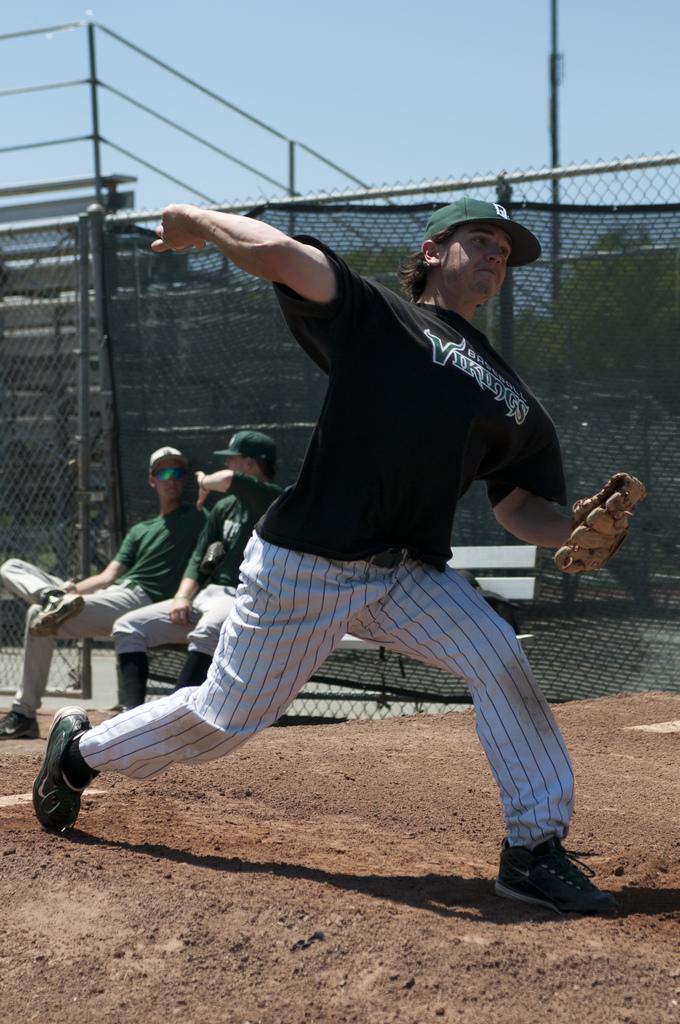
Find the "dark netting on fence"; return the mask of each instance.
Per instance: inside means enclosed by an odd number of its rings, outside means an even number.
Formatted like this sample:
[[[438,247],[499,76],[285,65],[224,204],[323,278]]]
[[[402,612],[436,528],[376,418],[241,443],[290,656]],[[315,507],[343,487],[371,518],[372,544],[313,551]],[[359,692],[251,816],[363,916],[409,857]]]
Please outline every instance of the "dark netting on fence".
[[[645,480],[650,494],[636,516],[632,536],[610,567],[596,574],[566,577],[553,568],[549,551],[539,554],[537,601],[520,610],[521,631],[534,634],[528,652],[548,698],[553,700],[623,691],[680,688],[680,568],[676,510],[680,500],[680,435],[678,331],[680,304],[680,206],[577,207],[527,204],[512,210],[543,242],[543,257],[536,266],[512,270],[501,295],[479,312],[477,323],[538,394],[558,424],[571,498],[593,492],[613,472],[624,468]],[[270,286],[239,271],[215,249],[157,257],[149,252],[151,232],[119,226],[106,236],[108,308],[119,431],[123,497],[129,523],[157,510],[145,477],[149,452],[164,442],[183,448],[196,466],[214,470],[220,463],[212,454],[237,428],[255,427],[273,434],[281,450],[279,481],[287,485],[296,477],[323,395],[326,380],[287,333]],[[361,272],[396,289],[395,269],[405,254],[419,246],[428,211],[440,203],[414,206],[320,206],[294,209],[270,206],[253,214],[289,233],[307,233],[324,240]],[[498,544],[510,540],[490,515],[483,486],[476,486],[460,505],[453,541],[459,544]],[[352,656],[360,687],[373,677],[413,692],[431,693],[451,685],[431,671],[421,685],[419,671],[394,657],[377,667],[375,655]],[[329,661],[319,675],[337,679],[339,662]],[[350,679],[350,658],[343,657],[341,677]]]

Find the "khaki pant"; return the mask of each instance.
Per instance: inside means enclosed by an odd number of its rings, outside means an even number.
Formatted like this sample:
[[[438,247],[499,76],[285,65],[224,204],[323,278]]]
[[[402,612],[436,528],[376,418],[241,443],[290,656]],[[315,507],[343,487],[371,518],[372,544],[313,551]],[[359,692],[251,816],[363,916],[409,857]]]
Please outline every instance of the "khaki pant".
[[[44,592],[64,587],[64,581],[27,562],[11,558],[0,567],[0,579],[7,590],[30,605],[26,618],[22,677],[11,709],[29,717],[35,717],[47,685],[52,655],[58,639],[109,639],[114,622],[123,614],[151,603],[150,599],[141,587],[115,584],[89,595],[84,595],[84,606],[81,611],[61,624],[53,636],[32,636],[29,631],[32,621],[43,609],[37,603]]]
[[[117,654],[139,652],[145,652],[149,649],[168,644],[188,644],[189,651],[196,651],[212,657],[218,642],[221,626],[232,610],[236,590],[210,583],[197,594],[192,603],[190,624],[183,625],[172,622],[170,616],[173,600],[157,602],[127,613],[116,621],[112,633]]]

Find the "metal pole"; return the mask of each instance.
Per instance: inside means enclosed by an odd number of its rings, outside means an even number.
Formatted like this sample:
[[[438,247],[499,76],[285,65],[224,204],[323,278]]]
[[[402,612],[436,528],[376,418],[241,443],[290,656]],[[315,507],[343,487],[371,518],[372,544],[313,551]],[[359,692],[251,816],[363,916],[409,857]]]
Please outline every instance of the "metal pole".
[[[291,197],[296,195],[295,188],[295,159],[296,155],[295,148],[295,140],[288,140],[288,190]],[[295,213],[291,210],[288,216],[288,234],[292,237],[295,233]]]
[[[557,22],[557,6],[558,0],[551,0],[551,43],[550,66],[550,125],[551,147],[551,167],[559,167],[559,136],[558,113],[558,88],[560,81],[560,55],[557,50],[557,39],[558,35]],[[553,188],[559,193],[558,182],[553,179]]]
[[[558,51],[557,0],[551,0],[551,43],[550,66],[550,127],[551,149],[551,165],[554,169],[559,166],[558,88],[561,80],[561,55]],[[552,224],[552,284],[553,302],[558,299],[560,287],[559,265],[561,246],[560,216],[557,209],[560,199],[559,178],[553,177],[551,184],[551,192],[553,209],[551,218]]]
[[[80,214],[78,222],[79,264],[79,304],[78,389],[78,431],[77,440],[78,462],[78,487],[77,502],[78,512],[79,572],[81,577],[91,576],[90,521],[90,428],[89,375],[89,243],[87,214]],[[81,696],[85,699],[91,698],[91,642],[87,638],[82,642],[81,659]]]
[[[102,203],[101,161],[100,152],[100,140],[98,111],[97,82],[94,31],[94,25],[90,22],[87,27],[88,31],[88,46],[90,74],[89,79],[91,100],[92,122],[92,135],[94,162],[95,194],[97,203]]]
[[[514,345],[514,308],[513,275],[512,267],[508,267],[505,279],[499,295],[500,313],[500,353],[508,362],[512,361]],[[497,202],[506,208],[509,214],[512,200],[512,186],[503,178],[499,178],[497,186]]]
[[[295,187],[295,140],[288,140],[288,191],[290,196],[294,196],[296,194]]]
[[[108,483],[107,495],[111,556],[121,543],[123,532],[123,518],[120,481],[120,471],[117,447],[117,430],[110,346],[106,312],[106,286],[104,256],[104,210],[100,204],[92,204],[88,208],[90,243],[92,258],[92,280],[95,314],[96,345],[98,357],[105,478]]]

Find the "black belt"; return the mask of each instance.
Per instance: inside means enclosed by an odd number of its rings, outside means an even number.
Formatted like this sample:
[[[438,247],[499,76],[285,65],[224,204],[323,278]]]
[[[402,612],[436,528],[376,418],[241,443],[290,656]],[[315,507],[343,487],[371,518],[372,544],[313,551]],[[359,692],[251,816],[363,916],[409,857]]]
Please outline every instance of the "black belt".
[[[371,565],[382,568],[394,568],[402,562],[406,553],[404,549],[398,548],[388,548],[369,557],[365,560]]]

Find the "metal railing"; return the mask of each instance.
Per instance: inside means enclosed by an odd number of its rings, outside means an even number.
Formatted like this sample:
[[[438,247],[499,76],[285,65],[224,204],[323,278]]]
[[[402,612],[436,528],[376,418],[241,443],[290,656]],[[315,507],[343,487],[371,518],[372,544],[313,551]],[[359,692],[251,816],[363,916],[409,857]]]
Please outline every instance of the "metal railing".
[[[182,181],[153,162],[131,151],[102,132],[100,127],[99,90],[105,90],[154,119],[161,122],[225,159],[247,170],[257,178],[292,195],[296,194],[296,163],[298,150],[306,153],[354,183],[366,188],[367,184],[352,173],[307,144],[293,138],[212,90],[108,27],[92,19],[39,29],[0,34],[0,43],[31,36],[46,35],[67,31],[84,30],[86,35],[89,75],[85,78],[0,90],[0,99],[35,93],[86,86],[89,92],[90,108],[90,131],[85,134],[0,147],[0,154],[32,149],[86,142],[91,142],[96,202],[103,203],[102,176],[102,147],[107,146],[211,204],[217,201],[193,185]],[[282,142],[286,148],[287,181],[283,182],[214,143],[99,77],[97,67],[96,34],[97,30],[203,95]]]

